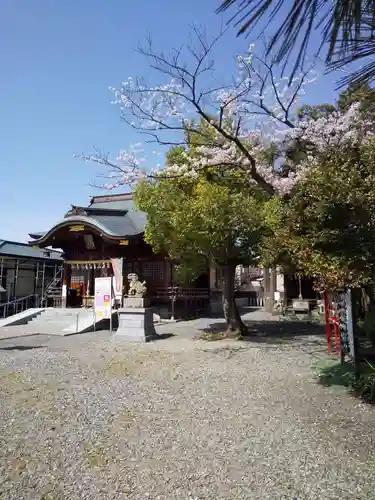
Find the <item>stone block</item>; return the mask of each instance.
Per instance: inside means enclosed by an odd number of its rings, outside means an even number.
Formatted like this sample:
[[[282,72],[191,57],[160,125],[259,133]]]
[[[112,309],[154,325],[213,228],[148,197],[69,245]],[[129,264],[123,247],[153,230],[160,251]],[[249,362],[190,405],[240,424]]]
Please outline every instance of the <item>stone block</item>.
[[[134,342],[145,342],[159,338],[154,328],[153,311],[151,308],[142,308],[128,307],[119,309],[118,312],[119,323],[118,328],[114,335],[114,340]]]
[[[148,306],[148,302],[147,298],[139,297],[125,297],[124,300],[123,307],[126,308],[145,308]]]

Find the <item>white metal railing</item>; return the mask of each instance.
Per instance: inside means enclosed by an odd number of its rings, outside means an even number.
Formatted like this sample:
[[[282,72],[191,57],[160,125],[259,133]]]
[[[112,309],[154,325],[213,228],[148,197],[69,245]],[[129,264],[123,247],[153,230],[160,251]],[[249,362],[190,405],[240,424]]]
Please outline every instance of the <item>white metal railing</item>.
[[[0,303],[0,317],[5,318],[24,311],[31,307],[39,308],[41,305],[41,299],[40,295],[34,294],[30,294],[30,295],[12,300],[5,303]]]

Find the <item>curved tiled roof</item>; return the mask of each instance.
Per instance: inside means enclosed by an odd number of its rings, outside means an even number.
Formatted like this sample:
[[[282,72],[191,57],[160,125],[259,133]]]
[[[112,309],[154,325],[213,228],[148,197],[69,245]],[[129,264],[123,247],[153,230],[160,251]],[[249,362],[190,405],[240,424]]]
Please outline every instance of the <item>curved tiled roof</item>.
[[[45,233],[30,233],[30,237],[33,238],[33,244],[45,243],[53,234],[61,228],[75,224],[80,224],[98,231],[109,239],[123,239],[143,234],[148,216],[143,212],[136,210],[133,201],[127,194],[125,199],[121,199],[117,195],[114,197],[97,197],[100,201],[96,202],[95,197],[88,207],[80,207],[79,213],[69,213],[61,220]],[[73,210],[78,207],[72,207]]]

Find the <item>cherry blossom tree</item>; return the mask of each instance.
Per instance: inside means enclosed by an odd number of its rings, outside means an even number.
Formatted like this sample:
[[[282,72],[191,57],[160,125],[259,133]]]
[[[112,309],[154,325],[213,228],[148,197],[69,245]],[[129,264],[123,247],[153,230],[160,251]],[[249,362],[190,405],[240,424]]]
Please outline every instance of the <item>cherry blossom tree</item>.
[[[287,131],[295,127],[298,109],[307,84],[314,80],[313,70],[300,71],[289,85],[288,78],[281,78],[278,68],[271,59],[262,59],[256,55],[252,43],[246,53],[237,57],[234,77],[219,78],[220,71],[215,55],[223,34],[209,40],[204,31],[194,28],[193,33],[193,42],[167,55],[156,51],[151,40],[138,50],[147,59],[156,76],[162,77],[162,84],[150,86],[143,78],[129,77],[120,88],[110,88],[114,95],[114,103],[120,106],[122,119],[130,128],[140,133],[146,145],[155,144],[159,147],[184,146],[187,150],[194,146],[198,154],[183,166],[170,165],[161,172],[159,167],[153,168],[139,158],[139,153],[131,149],[121,152],[114,161],[99,152],[93,155],[81,155],[82,158],[108,167],[108,190],[124,184],[134,184],[140,179],[146,176],[175,175],[194,175],[197,170],[208,168],[220,168],[246,171],[248,182],[258,185],[269,195],[290,190],[298,177],[296,170],[280,175],[279,164],[283,157],[280,148],[284,143]],[[198,133],[196,123],[206,122],[206,128],[200,127]],[[275,151],[273,155],[267,154],[271,150]]]
[[[150,39],[140,51],[150,62],[150,66],[161,79],[161,84],[149,86],[143,78],[128,78],[120,88],[112,88],[114,103],[120,106],[123,121],[144,138],[143,143],[134,145],[121,152],[115,160],[98,152],[93,155],[80,155],[83,159],[106,167],[106,188],[111,189],[125,185],[135,186],[142,180],[187,178],[200,180],[205,173],[216,175],[216,179],[240,182],[244,191],[254,192],[254,187],[271,200],[290,192],[315,168],[326,151],[346,147],[355,148],[372,136],[372,122],[366,120],[355,102],[347,110],[327,112],[316,119],[297,114],[305,88],[315,77],[312,70],[300,72],[290,83],[281,77],[273,61],[257,57],[251,44],[246,54],[236,57],[236,75],[223,82],[219,77],[220,72],[215,63],[215,54],[222,35],[208,41],[203,31],[194,29],[195,43],[174,51],[169,55],[156,52]],[[159,150],[179,147],[179,154],[174,158],[170,154],[164,166],[150,165],[147,159],[147,147],[155,147],[155,157],[162,154]],[[226,286],[233,288],[233,272],[228,274]],[[237,317],[236,308],[231,306],[230,321]]]
[[[122,119],[130,128],[138,132],[145,141],[120,152],[115,161],[98,151],[93,155],[79,155],[82,159],[106,166],[104,188],[111,189],[123,185],[134,185],[143,177],[177,176],[196,175],[197,171],[213,168],[245,172],[248,183],[257,185],[271,196],[289,192],[311,164],[312,155],[331,145],[336,147],[346,141],[361,141],[371,125],[365,121],[355,103],[346,110],[329,113],[317,119],[307,119],[297,114],[306,88],[316,77],[313,69],[302,71],[289,83],[288,79],[280,77],[280,73],[273,61],[257,57],[252,44],[246,53],[236,58],[235,76],[219,83],[218,69],[214,56],[222,37],[222,33],[209,41],[202,30],[194,29],[194,42],[167,55],[156,51],[150,39],[139,52],[150,61],[150,66],[163,81],[160,85],[149,86],[143,78],[128,78],[120,88],[111,88],[114,98],[113,102],[120,106]],[[156,144],[158,149],[155,153],[155,159],[162,154],[160,149],[178,145],[189,151],[184,164],[157,165],[151,165],[144,157],[144,149]],[[288,155],[288,151],[297,149],[304,151],[297,162]],[[196,152],[194,156],[190,154],[192,146]],[[199,126],[203,122],[207,127]]]
[[[316,78],[315,70],[302,71],[289,82],[287,78],[281,78],[279,69],[272,60],[259,58],[254,51],[254,44],[250,45],[246,53],[235,58],[235,77],[221,78],[216,56],[223,33],[209,40],[204,31],[194,28],[192,42],[167,54],[156,52],[150,39],[139,50],[154,71],[155,81],[159,76],[162,83],[151,86],[142,78],[129,77],[120,88],[109,88],[114,96],[113,102],[120,107],[123,121],[132,129],[139,133],[144,140],[121,152],[115,160],[99,151],[92,155],[77,155],[84,159],[106,167],[104,188],[111,189],[123,185],[134,185],[143,177],[178,176],[196,175],[202,169],[230,169],[244,173],[248,183],[259,187],[270,196],[289,192],[311,164],[313,156],[323,149],[361,140],[369,133],[372,124],[365,120],[356,102],[343,111],[328,112],[316,119],[297,114],[307,85]],[[162,149],[179,145],[189,152],[183,164],[158,165],[156,157],[163,154]],[[145,159],[145,149],[156,145],[155,166]],[[289,153],[297,150],[304,153],[297,156]],[[196,154],[190,155],[193,147]]]

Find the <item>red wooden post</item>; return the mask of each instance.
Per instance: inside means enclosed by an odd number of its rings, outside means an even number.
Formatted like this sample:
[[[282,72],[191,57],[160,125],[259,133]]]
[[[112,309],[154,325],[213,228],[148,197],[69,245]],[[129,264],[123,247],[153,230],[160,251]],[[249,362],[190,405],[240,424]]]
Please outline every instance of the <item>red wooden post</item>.
[[[330,315],[328,297],[328,293],[324,291],[324,303],[325,323],[326,330],[327,342],[328,352],[331,353],[332,351],[331,332],[330,319]]]

